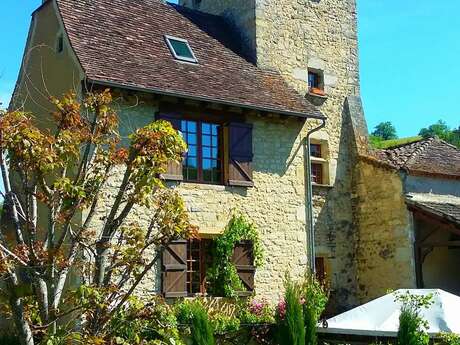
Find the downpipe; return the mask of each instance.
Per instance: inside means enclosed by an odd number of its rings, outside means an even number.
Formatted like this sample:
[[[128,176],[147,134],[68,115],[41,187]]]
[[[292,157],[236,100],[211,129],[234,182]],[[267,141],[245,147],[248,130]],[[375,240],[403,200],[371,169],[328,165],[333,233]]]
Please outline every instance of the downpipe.
[[[312,190],[313,186],[312,181],[311,162],[310,141],[311,135],[325,127],[326,123],[326,119],[321,119],[322,123],[318,126],[308,131],[306,136],[304,140],[304,153],[306,169],[305,182],[306,194],[307,200],[307,206],[306,211],[307,215],[306,230],[307,243],[308,261],[310,271],[313,275],[316,273],[315,258],[316,260],[315,240],[315,236],[313,216],[313,195]]]

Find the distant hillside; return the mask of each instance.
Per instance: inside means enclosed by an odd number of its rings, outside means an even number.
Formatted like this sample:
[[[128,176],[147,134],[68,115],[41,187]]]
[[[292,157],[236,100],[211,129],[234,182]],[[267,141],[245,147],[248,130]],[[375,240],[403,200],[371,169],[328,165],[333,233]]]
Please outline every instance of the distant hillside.
[[[391,147],[397,146],[414,142],[415,142],[420,140],[424,138],[421,136],[416,136],[397,139],[389,140],[382,140],[379,138],[371,135],[370,139],[370,143],[373,148],[380,149],[385,149]]]

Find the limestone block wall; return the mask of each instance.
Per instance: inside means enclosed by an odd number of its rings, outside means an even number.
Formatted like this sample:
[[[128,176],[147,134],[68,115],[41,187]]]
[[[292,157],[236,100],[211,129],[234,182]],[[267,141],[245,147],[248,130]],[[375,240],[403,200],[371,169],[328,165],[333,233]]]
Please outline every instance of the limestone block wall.
[[[197,225],[203,237],[213,237],[222,232],[227,224],[233,211],[245,214],[258,228],[266,255],[263,266],[257,270],[255,278],[256,294],[276,303],[283,292],[283,279],[286,272],[298,277],[302,275],[307,266],[306,223],[306,214],[303,157],[303,150],[301,146],[301,138],[304,132],[304,122],[294,118],[266,117],[258,115],[249,115],[246,121],[253,124],[254,176],[254,188],[189,183],[171,183],[170,187],[178,190],[184,198],[193,223]],[[130,131],[153,120],[158,109],[156,101],[148,98],[139,100],[129,100],[117,106],[123,133],[128,131],[128,123]],[[118,186],[121,182],[122,170],[114,172],[101,199],[97,214],[92,225],[94,229],[100,228],[110,208]],[[156,266],[144,282],[139,291],[144,296],[160,292],[160,267]],[[131,219],[146,225],[148,221],[147,210],[137,209]]]
[[[351,307],[357,304],[356,293],[355,230],[353,226],[351,203],[351,180],[353,161],[350,142],[351,134],[346,123],[345,98],[351,95],[359,96],[359,71],[357,37],[356,5],[354,0],[323,0],[319,1],[307,0],[246,0],[243,5],[240,0],[201,0],[195,9],[223,16],[236,24],[240,32],[245,33],[255,31],[255,39],[245,42],[254,45],[249,49],[255,52],[255,61],[259,67],[278,71],[294,90],[305,96],[318,106],[320,110],[327,118],[327,125],[321,132],[316,134],[320,140],[327,142],[329,166],[330,187],[315,187],[315,222],[318,254],[326,258],[331,269],[330,275],[335,303],[338,309]],[[322,72],[327,99],[319,99],[308,94],[308,69]],[[182,5],[194,7],[192,0],[181,0]],[[246,20],[253,16],[254,20],[251,24]]]
[[[359,293],[360,302],[363,303],[385,294],[388,289],[409,288],[416,288],[414,253],[413,248],[413,234],[410,214],[405,204],[402,181],[398,172],[362,159],[356,167],[357,180],[355,194],[355,213],[358,230],[357,253]]]

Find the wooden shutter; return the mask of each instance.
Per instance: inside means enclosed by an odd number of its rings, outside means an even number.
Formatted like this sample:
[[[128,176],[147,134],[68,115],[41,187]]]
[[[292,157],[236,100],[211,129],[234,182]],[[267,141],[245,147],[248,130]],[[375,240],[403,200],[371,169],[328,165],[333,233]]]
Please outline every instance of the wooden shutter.
[[[248,241],[242,241],[235,245],[232,260],[233,263],[236,267],[238,275],[242,282],[245,290],[237,292],[239,296],[251,295],[254,290],[254,278],[256,269],[254,265],[253,248],[252,242]]]
[[[253,139],[252,130],[253,128],[251,124],[241,123],[230,123],[229,128],[229,156],[228,179],[228,184],[232,186],[242,186],[251,187],[254,185],[253,180],[252,159],[253,161]]]
[[[164,248],[162,256],[162,292],[166,298],[185,297],[187,296],[187,240],[178,240],[172,242],[169,246]]]
[[[316,277],[318,281],[322,284],[326,283],[325,282],[326,276],[326,272],[325,261],[324,257],[316,257],[315,259]]]
[[[175,162],[173,161],[169,161],[166,173],[162,174],[161,177],[162,179],[172,181],[183,181],[183,168],[182,163]],[[169,121],[172,125],[174,129],[179,130],[181,129],[181,119],[177,117],[166,115],[161,114],[157,116],[158,121],[159,119]]]

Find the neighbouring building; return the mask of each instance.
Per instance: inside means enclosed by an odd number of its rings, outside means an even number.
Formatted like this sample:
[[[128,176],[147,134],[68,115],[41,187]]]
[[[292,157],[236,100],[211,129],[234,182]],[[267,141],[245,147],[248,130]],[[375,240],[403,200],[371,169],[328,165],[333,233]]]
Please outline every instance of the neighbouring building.
[[[427,288],[438,288],[460,295],[460,283],[458,276],[460,257],[460,150],[440,139],[430,138],[376,152],[371,155],[362,155],[356,170],[357,181],[356,186],[355,214],[358,231],[357,242],[360,300],[365,301],[383,295],[388,288],[408,287]]]

